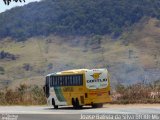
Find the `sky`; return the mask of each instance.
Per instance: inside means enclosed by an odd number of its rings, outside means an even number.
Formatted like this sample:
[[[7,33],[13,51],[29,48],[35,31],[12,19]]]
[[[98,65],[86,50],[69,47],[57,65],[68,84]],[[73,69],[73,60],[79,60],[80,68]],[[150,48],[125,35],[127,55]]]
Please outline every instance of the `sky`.
[[[27,2],[13,2],[13,0],[12,1],[12,3],[11,1],[9,5],[5,5],[3,1],[4,0],[0,0],[0,13],[6,11],[4,10],[10,9],[17,6],[22,6],[31,2],[37,1],[41,1],[39,0],[24,0]]]

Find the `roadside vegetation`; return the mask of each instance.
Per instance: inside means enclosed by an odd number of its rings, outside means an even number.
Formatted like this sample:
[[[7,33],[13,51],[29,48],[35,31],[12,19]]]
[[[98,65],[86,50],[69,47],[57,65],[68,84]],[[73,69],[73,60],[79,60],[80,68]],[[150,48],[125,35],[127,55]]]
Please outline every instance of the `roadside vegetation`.
[[[152,84],[151,83],[147,84],[142,83],[131,85],[126,87],[121,84],[117,85],[116,88],[115,93],[114,91],[112,97],[113,99],[113,103],[118,104],[116,103],[121,104],[125,104],[142,103],[160,103],[160,81],[157,81]]]
[[[116,90],[112,93],[112,97],[113,101],[112,104],[137,104],[137,103],[141,104],[141,103],[145,104],[150,103],[150,104],[155,103],[160,103],[160,81],[157,81],[152,84],[151,83],[147,84],[141,83],[136,84],[127,86],[121,85],[123,84],[118,84],[115,89]],[[42,87],[36,85],[32,85],[20,84],[16,89],[12,89],[6,88],[0,91],[0,105],[45,105],[46,103],[46,98]]]
[[[24,84],[22,84],[20,85],[16,89],[12,89],[6,88],[5,89],[0,91],[0,105],[41,105],[46,104],[46,99],[42,88],[38,86],[34,85],[33,86],[29,85],[31,86]]]

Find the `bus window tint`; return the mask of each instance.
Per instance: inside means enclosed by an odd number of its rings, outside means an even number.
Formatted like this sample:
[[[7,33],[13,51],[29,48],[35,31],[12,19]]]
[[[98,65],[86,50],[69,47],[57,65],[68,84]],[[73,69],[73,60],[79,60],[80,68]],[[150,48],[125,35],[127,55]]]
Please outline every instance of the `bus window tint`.
[[[72,77],[73,76],[69,76],[70,86],[73,86]]]
[[[83,81],[82,77],[83,79],[82,75],[65,75],[63,76],[50,76],[50,86],[79,86],[83,84]],[[46,78],[46,85],[47,84],[49,84],[49,80],[47,80],[49,78]]]
[[[80,78],[81,80],[80,81],[80,85],[83,85],[83,76],[81,74]]]
[[[51,79],[52,83],[51,81],[52,85],[52,87],[55,83],[54,78],[54,76],[51,76]]]
[[[63,85],[64,81],[63,81],[61,76],[59,76],[59,79],[61,84],[59,85],[63,86],[64,84]]]
[[[67,81],[64,76],[61,76],[63,81],[64,81],[64,86],[67,86]]]
[[[74,86],[74,76],[70,76],[72,77],[72,83]]]
[[[59,86],[62,86],[62,82],[59,76],[57,76],[59,82]]]
[[[63,81],[62,76],[59,76],[60,82],[61,80],[61,85],[64,86],[64,79]]]
[[[46,80],[46,85],[49,85],[49,77],[47,75]]]
[[[76,78],[77,78],[76,81],[76,85],[79,85],[79,75],[77,75]]]
[[[69,87],[71,85],[70,81],[69,76],[66,76],[68,85]]]
[[[58,82],[55,76],[54,75],[54,79],[53,79],[55,82],[54,86],[57,86],[58,84]]]
[[[53,79],[52,81],[53,77],[54,76],[50,76],[50,86],[54,85],[53,84]]]

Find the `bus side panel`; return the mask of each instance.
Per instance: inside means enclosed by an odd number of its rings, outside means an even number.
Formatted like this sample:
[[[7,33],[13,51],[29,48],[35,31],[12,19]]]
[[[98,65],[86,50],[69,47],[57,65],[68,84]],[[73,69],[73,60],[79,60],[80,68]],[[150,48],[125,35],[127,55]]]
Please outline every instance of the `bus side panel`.
[[[84,92],[82,91],[84,91],[83,86],[64,86],[66,87],[62,87],[62,93],[67,103],[67,105],[72,105],[72,97],[74,99],[78,98],[78,99],[81,105],[82,104],[83,104],[82,96],[84,96]]]
[[[51,102],[53,98],[54,100],[56,105],[67,105],[67,103],[65,97],[64,97],[62,92],[61,87],[51,87],[50,90],[50,95],[49,100],[50,98],[50,103],[52,106],[52,102]]]

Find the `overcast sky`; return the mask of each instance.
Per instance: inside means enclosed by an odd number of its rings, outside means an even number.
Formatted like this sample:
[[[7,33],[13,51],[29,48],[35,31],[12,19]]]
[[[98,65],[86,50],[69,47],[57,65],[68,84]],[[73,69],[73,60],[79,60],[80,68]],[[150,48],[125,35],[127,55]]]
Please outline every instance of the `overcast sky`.
[[[41,1],[39,0],[24,0],[27,2],[14,2],[12,1],[9,5],[5,5],[3,1],[4,0],[0,0],[0,13],[6,11],[4,10],[10,9],[16,6],[22,6],[31,2],[37,1]]]

